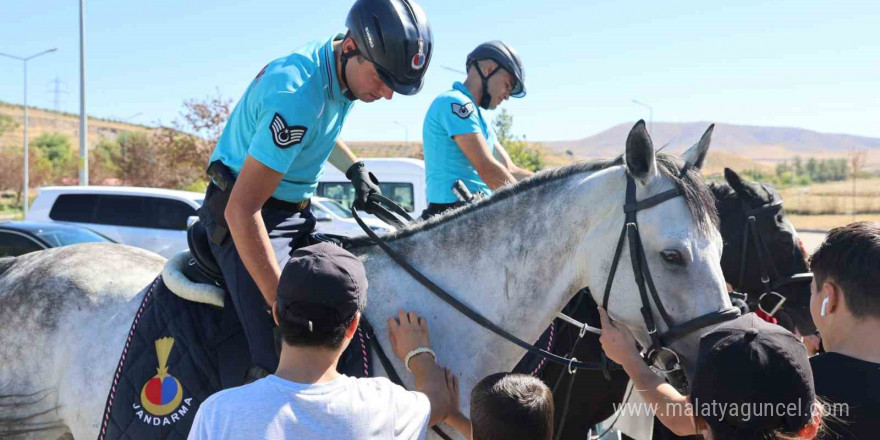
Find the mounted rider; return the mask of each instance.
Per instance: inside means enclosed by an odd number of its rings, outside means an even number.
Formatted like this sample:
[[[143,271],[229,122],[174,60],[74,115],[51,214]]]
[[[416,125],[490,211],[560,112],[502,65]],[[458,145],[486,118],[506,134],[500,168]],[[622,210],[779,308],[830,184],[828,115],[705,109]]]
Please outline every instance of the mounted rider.
[[[326,40],[310,43],[288,55],[270,62],[256,75],[232,113],[211,157],[208,173],[211,178],[204,205],[199,214],[211,239],[211,251],[221,268],[236,311],[247,338],[253,365],[248,374],[250,381],[274,371],[278,362],[273,336],[273,320],[267,310],[275,300],[282,267],[296,248],[305,246],[317,223],[310,210],[310,202],[326,162],[345,172],[355,188],[355,208],[365,209],[368,196],[380,192],[377,180],[338,137],[344,122],[356,99],[366,102],[392,98],[393,94],[415,95],[422,87],[433,47],[431,31],[424,11],[413,0],[356,0],[346,19],[348,33],[335,35]]]
[[[523,65],[518,54],[511,46],[500,41],[491,41],[477,46],[466,58],[467,77],[464,83],[455,82],[451,89],[439,95],[430,106],[423,125],[423,140],[427,187],[427,200],[429,204],[422,217],[427,218],[463,204],[453,191],[453,187],[460,179],[471,194],[491,195],[493,190],[534,173],[516,166],[499,142],[494,129],[486,119],[483,110],[493,110],[511,96],[518,98],[526,96]]]

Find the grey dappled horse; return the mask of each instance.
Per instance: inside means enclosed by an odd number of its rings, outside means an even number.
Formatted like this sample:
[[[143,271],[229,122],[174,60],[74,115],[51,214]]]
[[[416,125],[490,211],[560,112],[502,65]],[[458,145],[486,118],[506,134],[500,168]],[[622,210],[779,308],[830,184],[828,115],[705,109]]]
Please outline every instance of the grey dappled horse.
[[[641,241],[660,299],[676,323],[730,308],[720,265],[722,247],[711,193],[694,169],[680,176],[684,163],[671,155],[655,154],[643,122],[638,123],[627,141],[624,161],[577,164],[539,174],[478,203],[412,226],[387,237],[388,242],[420,271],[476,311],[525,340],[536,340],[561,308],[583,286],[605,286],[624,216],[623,207],[627,174],[635,178],[637,199],[642,200],[676,187],[684,195],[638,212]],[[48,250],[0,261],[0,436],[32,431],[32,438],[54,438],[68,430],[77,440],[96,438],[112,377],[137,307],[164,263],[159,256],[123,245],[89,244]],[[400,309],[417,310],[430,320],[432,343],[441,363],[460,375],[461,396],[468,396],[475,382],[490,373],[510,370],[525,352],[462,316],[415,281],[379,249],[364,242],[352,251],[364,261],[370,283],[367,316],[374,324],[380,344],[389,350],[386,320]],[[644,346],[650,342],[640,310],[642,306],[627,248],[623,250],[614,280],[609,311],[614,318],[630,328]],[[699,332],[694,332],[670,344],[688,373],[693,369]],[[411,388],[413,377],[404,374],[404,380]],[[466,397],[462,403],[463,412],[470,411]],[[394,359],[398,372],[406,370]],[[658,320],[661,333],[668,329]]]

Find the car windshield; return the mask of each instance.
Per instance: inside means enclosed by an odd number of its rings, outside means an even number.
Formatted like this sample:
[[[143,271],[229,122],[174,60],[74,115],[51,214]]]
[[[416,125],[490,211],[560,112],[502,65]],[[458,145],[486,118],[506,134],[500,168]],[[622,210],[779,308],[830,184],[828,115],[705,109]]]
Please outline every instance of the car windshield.
[[[109,242],[112,241],[90,230],[82,228],[64,228],[62,229],[52,229],[40,230],[33,232],[38,236],[47,242],[53,247],[57,247],[62,246],[80,243],[97,242]]]
[[[342,218],[352,218],[350,211],[342,204],[334,200],[323,200],[319,203],[328,210]]]

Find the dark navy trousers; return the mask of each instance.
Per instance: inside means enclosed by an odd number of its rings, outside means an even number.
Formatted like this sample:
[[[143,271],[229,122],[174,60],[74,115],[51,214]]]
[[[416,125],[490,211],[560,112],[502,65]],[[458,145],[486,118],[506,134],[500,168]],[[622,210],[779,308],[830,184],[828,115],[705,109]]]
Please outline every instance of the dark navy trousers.
[[[267,313],[267,305],[257,285],[249,273],[237,251],[231,233],[227,236],[220,245],[210,241],[211,250],[221,269],[235,309],[249,345],[252,364],[272,372],[276,370],[278,362],[273,333],[274,321],[271,315]],[[282,269],[295,250],[309,244],[309,237],[315,228],[316,220],[309,208],[299,212],[264,207],[261,212],[278,264]],[[205,226],[209,237],[213,235],[217,223],[207,206],[211,196],[221,196],[212,185],[208,191],[204,204],[198,212],[200,219]]]

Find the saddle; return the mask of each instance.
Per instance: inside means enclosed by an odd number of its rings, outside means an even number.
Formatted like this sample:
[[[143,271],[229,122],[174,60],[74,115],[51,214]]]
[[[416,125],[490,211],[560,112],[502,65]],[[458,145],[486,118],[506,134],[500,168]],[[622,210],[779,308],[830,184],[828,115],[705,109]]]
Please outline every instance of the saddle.
[[[211,251],[208,234],[202,222],[196,220],[187,230],[187,241],[189,249],[189,258],[183,270],[184,275],[192,282],[204,284],[212,284],[221,288],[225,287],[222,272]],[[350,242],[348,237],[332,234],[314,233],[310,236],[309,243],[314,244],[321,242],[329,242],[348,249]]]
[[[228,296],[220,269],[211,252],[206,231],[202,223],[196,222],[188,228],[187,237],[190,249],[176,255],[167,261],[162,273],[145,292],[133,321],[115,373],[102,420],[98,440],[186,440],[196,410],[212,394],[227,388],[242,385],[251,363],[247,343],[236,313]],[[370,330],[360,327],[354,340],[342,355],[337,368],[342,374],[358,377],[372,376]],[[314,234],[311,242],[330,241],[342,246],[348,242],[342,237]]]

